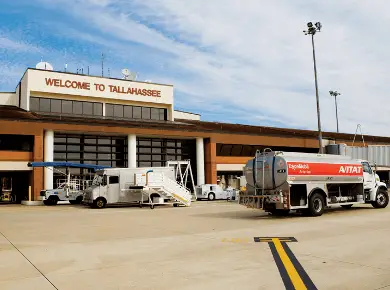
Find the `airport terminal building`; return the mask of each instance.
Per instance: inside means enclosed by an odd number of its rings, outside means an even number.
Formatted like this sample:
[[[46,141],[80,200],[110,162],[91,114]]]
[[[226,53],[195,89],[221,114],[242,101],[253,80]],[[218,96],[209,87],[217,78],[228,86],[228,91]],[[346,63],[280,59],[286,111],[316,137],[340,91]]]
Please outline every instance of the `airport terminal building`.
[[[247,161],[254,156],[256,149],[270,148],[276,150],[307,152],[318,152],[317,132],[313,131],[252,126],[202,121],[200,115],[174,110],[174,87],[170,85],[135,81],[29,68],[25,72],[14,92],[0,92],[0,192],[9,187],[17,194],[19,202],[26,197],[30,185],[32,189],[32,198],[36,200],[41,190],[56,187],[56,172],[46,168],[30,168],[27,164],[34,161],[62,161],[118,167],[146,167],[165,166],[168,160],[190,160],[192,170],[196,184],[219,183],[234,185],[236,176],[242,175],[242,168]],[[355,135],[323,132],[324,145],[332,143],[344,143],[350,145]],[[364,136],[366,144],[390,145],[390,137]],[[83,176],[90,174],[86,169],[72,168],[72,175]],[[354,145],[362,145],[359,139]]]

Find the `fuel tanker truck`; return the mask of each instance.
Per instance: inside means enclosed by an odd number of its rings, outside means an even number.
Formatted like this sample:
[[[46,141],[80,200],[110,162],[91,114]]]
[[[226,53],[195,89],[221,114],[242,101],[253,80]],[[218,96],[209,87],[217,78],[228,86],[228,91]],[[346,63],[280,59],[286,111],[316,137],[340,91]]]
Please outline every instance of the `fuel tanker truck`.
[[[292,209],[313,216],[321,216],[326,208],[333,206],[341,206],[348,209],[355,204],[370,204],[375,208],[383,208],[387,207],[389,200],[386,184],[379,181],[375,172],[368,161],[352,159],[348,156],[325,154],[300,153],[273,151],[261,152],[257,151],[254,159],[248,161],[244,169],[244,175],[247,181],[246,190],[240,193],[239,204],[252,208],[261,209],[276,215],[287,215]]]

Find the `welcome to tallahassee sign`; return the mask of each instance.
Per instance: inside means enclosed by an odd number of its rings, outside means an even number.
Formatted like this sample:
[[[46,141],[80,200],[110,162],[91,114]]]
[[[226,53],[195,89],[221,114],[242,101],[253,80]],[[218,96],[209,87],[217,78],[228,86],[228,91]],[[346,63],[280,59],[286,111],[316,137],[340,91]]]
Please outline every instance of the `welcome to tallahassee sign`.
[[[161,97],[161,91],[159,90],[146,89],[136,88],[128,86],[128,87],[116,85],[107,85],[99,83],[93,82],[95,83],[76,81],[67,79],[67,80],[58,79],[54,78],[45,78],[46,85],[50,87],[57,87],[73,89],[86,90],[90,91],[94,90],[98,92],[106,92],[122,94],[133,95],[149,96],[156,97]]]

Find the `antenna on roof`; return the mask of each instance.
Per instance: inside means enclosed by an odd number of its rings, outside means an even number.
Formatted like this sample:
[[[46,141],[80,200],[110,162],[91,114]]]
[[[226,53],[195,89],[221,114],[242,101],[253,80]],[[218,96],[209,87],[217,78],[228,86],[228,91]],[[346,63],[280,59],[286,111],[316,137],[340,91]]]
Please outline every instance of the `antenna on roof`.
[[[36,65],[36,69],[46,70],[53,71],[53,67],[50,63],[41,61],[42,62],[40,62]]]
[[[90,72],[90,67],[88,65],[87,69],[87,73],[89,76]]]
[[[365,147],[365,143],[363,133],[361,128],[361,124],[357,124],[357,126],[354,137],[352,145],[353,146],[354,144],[358,129],[360,129],[360,131],[363,143],[363,147]]]
[[[108,68],[108,77],[110,77],[110,68]]]
[[[64,59],[66,62],[67,56],[67,51],[65,47]],[[67,71],[67,63],[65,63],[64,73],[65,72]]]
[[[104,75],[104,55],[102,52],[101,59],[102,73],[102,78]]]

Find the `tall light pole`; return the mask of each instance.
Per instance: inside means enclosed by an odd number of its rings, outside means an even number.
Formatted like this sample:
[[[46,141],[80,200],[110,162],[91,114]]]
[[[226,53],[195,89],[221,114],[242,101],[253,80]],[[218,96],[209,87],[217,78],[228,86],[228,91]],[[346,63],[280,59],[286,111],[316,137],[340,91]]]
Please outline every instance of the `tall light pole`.
[[[319,98],[318,89],[317,74],[316,61],[315,52],[314,39],[314,35],[321,30],[322,26],[320,22],[316,22],[313,26],[313,22],[308,22],[307,24],[308,30],[306,31],[302,31],[307,35],[311,35],[312,41],[313,59],[314,67],[315,85],[316,93],[317,111],[318,125],[319,137],[318,135],[319,141],[319,149],[320,149],[319,153],[323,155],[322,138],[321,124],[320,115],[320,111]]]
[[[336,117],[337,129],[337,133],[339,133],[339,127],[338,116],[337,101],[337,96],[342,94],[338,93],[340,92],[334,91],[329,91],[330,95],[333,96],[334,96],[335,101]]]

